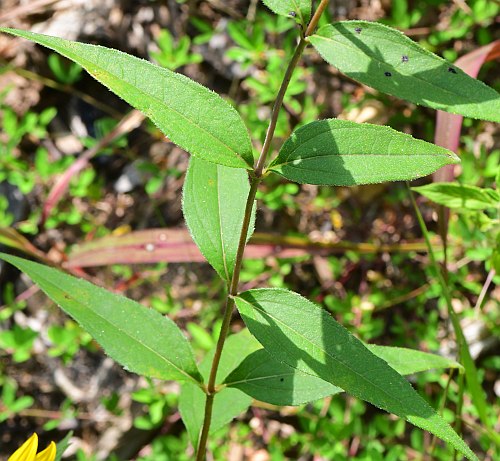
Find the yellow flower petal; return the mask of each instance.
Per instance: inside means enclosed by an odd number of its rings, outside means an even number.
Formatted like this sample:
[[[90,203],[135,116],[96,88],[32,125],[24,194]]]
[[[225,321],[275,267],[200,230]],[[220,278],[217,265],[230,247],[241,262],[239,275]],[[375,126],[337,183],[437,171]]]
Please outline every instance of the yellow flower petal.
[[[41,452],[36,455],[35,460],[36,461],[54,461],[54,460],[56,456],[56,446],[54,442],[51,442],[47,448]]]
[[[24,444],[9,457],[7,461],[34,461],[35,459],[37,449],[38,445],[38,438],[35,432]]]

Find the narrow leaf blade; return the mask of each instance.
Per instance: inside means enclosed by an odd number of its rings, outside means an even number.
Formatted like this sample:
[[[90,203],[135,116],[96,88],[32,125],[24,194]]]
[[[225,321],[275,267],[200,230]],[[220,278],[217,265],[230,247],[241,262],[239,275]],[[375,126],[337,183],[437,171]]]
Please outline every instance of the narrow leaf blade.
[[[248,193],[250,188],[246,171],[227,167],[211,163],[195,158],[191,158],[183,189],[183,210],[186,222],[193,238],[201,252],[222,278],[228,282],[231,280],[236,257]],[[252,225],[250,231],[254,231]]]
[[[56,450],[56,456],[54,461],[61,461],[62,457],[62,456],[67,449],[70,444],[70,441],[73,436],[73,431],[71,431],[67,433],[67,434],[64,438],[57,443]]]
[[[475,461],[478,459],[464,442],[442,418],[416,393],[407,380],[394,370],[383,360],[371,353],[362,343],[339,324],[323,309],[295,293],[280,289],[261,289],[243,292],[236,299],[236,305],[248,328],[270,354],[280,361],[305,373],[312,374],[341,388],[355,396],[406,419],[413,424],[434,434],[454,447],[468,458]]]
[[[27,254],[31,256],[38,257],[43,257],[44,255],[35,247],[21,234],[15,229],[11,227],[0,227],[0,245],[4,245],[9,247],[14,248]]]
[[[105,47],[70,41],[59,38],[16,29],[0,28],[1,31],[25,38],[55,51],[82,66],[97,80],[126,101],[149,117],[170,140],[192,154],[209,161],[231,167],[251,169],[253,162],[253,157],[250,139],[244,123],[236,110],[214,92],[186,77],[125,53]]]
[[[83,267],[118,264],[148,264],[160,262],[204,262],[203,257],[194,243],[186,228],[159,228],[135,231],[120,235],[110,235],[81,243],[73,247],[65,263],[65,267]]]
[[[283,145],[277,157],[268,168],[293,181],[310,184],[348,186],[402,180],[410,180],[427,175],[447,164],[458,163],[459,159],[454,153],[445,149],[396,131],[389,127],[358,123],[335,119],[327,119],[310,123],[296,130]]]
[[[411,188],[436,203],[451,208],[473,211],[484,210],[494,207],[498,207],[500,201],[500,197],[497,191],[484,189],[475,186],[444,182],[442,183],[434,183],[423,186]]]
[[[9,255],[0,254],[1,258],[7,261],[25,273],[55,302],[81,325],[103,347],[107,354],[121,364],[128,370],[145,376],[170,380],[188,381],[196,384],[203,381],[196,365],[191,347],[178,327],[168,318],[131,300],[49,267]]]
[[[386,93],[417,104],[469,117],[500,122],[500,96],[496,91],[479,81],[469,76],[459,68],[423,48],[397,30],[379,23],[362,21],[343,21],[323,26],[309,40],[325,60],[350,78]]]

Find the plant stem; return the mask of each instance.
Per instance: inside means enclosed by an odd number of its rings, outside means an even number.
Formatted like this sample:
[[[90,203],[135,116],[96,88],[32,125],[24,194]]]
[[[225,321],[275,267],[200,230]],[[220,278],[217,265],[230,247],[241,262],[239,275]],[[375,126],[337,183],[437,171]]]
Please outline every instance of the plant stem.
[[[307,44],[306,37],[314,32],[320,17],[327,5],[329,0],[322,0],[308,26],[305,34],[300,40],[287,68],[272,110],[270,121],[263,146],[252,175],[250,189],[247,199],[235,262],[234,269],[230,284],[223,315],[223,320],[211,367],[209,378],[206,389],[206,400],[203,424],[196,455],[196,461],[203,461],[205,457],[208,438],[212,415],[214,399],[216,394],[216,377],[224,345],[229,332],[232,314],[235,303],[234,298],[237,294],[240,274],[253,208],[258,187],[261,181],[264,167],[275,131],[279,112],[283,104],[284,97],[294,70]]]
[[[330,0],[321,0],[321,1],[308,26],[304,35],[299,42],[288,66],[272,110],[270,122],[266,134],[263,146],[254,171],[255,177],[261,177],[263,170],[275,131],[279,112],[283,103],[283,100],[294,70],[307,44],[306,38],[313,33],[323,12],[328,4]]]
[[[458,317],[453,306],[451,292],[441,270],[434,253],[427,228],[408,183],[407,184],[410,198],[414,209],[426,243],[431,265],[441,286],[443,295],[446,303],[448,314],[453,327],[456,339],[459,358],[459,362],[464,366],[465,372],[465,379],[467,387],[471,395],[473,404],[478,412],[481,421],[485,427],[492,440],[498,445],[500,441],[500,436],[494,432],[491,422],[488,417],[487,404],[483,389],[479,380],[476,367],[472,357]]]
[[[259,178],[254,178],[252,182],[246,204],[243,223],[235,261],[235,265],[225,306],[223,316],[223,320],[211,367],[208,383],[206,389],[206,399],[204,419],[198,447],[197,456],[196,460],[201,461],[205,458],[205,454],[211,420],[214,399],[216,392],[215,388],[217,373],[224,345],[229,332],[231,318],[235,303],[233,296],[237,294],[239,276],[243,259],[243,255],[246,244],[252,211],[258,186],[260,182]]]
[[[292,58],[288,66],[272,110],[270,122],[266,134],[263,146],[255,168],[254,173],[257,178],[261,178],[267,156],[269,152],[276,127],[279,111],[283,103],[283,100],[294,70],[298,62],[307,43],[304,38],[301,38]]]

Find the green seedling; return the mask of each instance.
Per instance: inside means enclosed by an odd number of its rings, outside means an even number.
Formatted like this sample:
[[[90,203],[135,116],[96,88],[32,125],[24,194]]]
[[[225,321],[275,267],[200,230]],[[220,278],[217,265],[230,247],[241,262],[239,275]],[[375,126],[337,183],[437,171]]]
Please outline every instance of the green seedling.
[[[34,171],[30,170],[29,166],[26,162],[19,158],[17,147],[24,138],[36,142],[46,136],[47,132],[46,130],[47,126],[56,114],[55,108],[48,108],[44,110],[39,114],[29,111],[21,117],[16,114],[13,109],[0,102],[0,109],[2,116],[2,140],[0,143],[0,182],[6,181],[15,186],[24,194],[28,193],[32,190],[36,183],[36,175]]]
[[[48,352],[48,355],[54,357],[61,357],[65,364],[68,364],[73,358],[78,351],[81,345],[85,345],[90,343],[91,339],[88,334],[73,322],[67,321],[64,326],[59,326],[55,325],[48,328],[48,337],[52,344],[52,345]]]
[[[202,62],[203,58],[200,54],[191,52],[191,41],[188,36],[184,36],[175,41],[171,33],[164,28],[159,34],[156,40],[158,46],[160,50],[159,52],[151,52],[151,57],[160,65],[172,71],[189,64]]]
[[[145,414],[138,416],[134,419],[134,426],[139,429],[146,430],[152,429],[161,425],[170,409],[176,406],[178,402],[177,396],[173,394],[166,394],[158,391],[154,384],[149,381],[149,387],[140,389],[132,394],[132,399],[137,402],[142,403],[147,410]]]
[[[1,389],[0,408],[0,423],[6,420],[20,412],[32,406],[34,402],[33,397],[29,396],[16,397],[17,387],[16,382],[7,378],[1,377]]]
[[[66,60],[59,55],[54,53],[53,53],[48,56],[47,61],[50,69],[56,78],[59,82],[67,85],[71,85],[77,82],[81,77],[83,68],[81,66],[73,62]]]
[[[240,276],[245,246],[254,229],[257,189],[273,173],[293,182],[334,186],[351,186],[419,178],[460,160],[450,151],[383,126],[356,123],[337,119],[318,120],[301,126],[290,135],[271,159],[271,148],[279,116],[291,80],[305,48],[312,45],[326,61],[348,77],[390,95],[428,107],[492,121],[500,121],[500,95],[439,57],[425,50],[398,31],[377,23],[358,21],[339,21],[316,28],[328,1],[322,0],[313,12],[310,0],[265,0],[267,7],[297,24],[298,41],[276,95],[262,149],[255,160],[250,135],[238,112],[218,95],[186,77],[115,50],[7,28],[0,29],[48,47],[80,64],[94,77],[139,110],[143,111],[170,140],[192,154],[183,190],[184,215],[194,241],[228,288],[220,331],[215,347],[197,364],[191,344],[173,320],[135,302],[54,269],[10,255],[1,256],[29,275],[43,291],[88,331],[107,353],[130,371],[151,378],[180,381],[179,409],[198,461],[205,459],[210,435],[249,407],[254,399],[274,405],[297,405],[345,392],[397,416],[443,440],[471,461],[479,459],[461,438],[415,390],[403,375],[436,367],[433,357],[419,351],[368,346],[343,327],[324,309],[294,292],[281,288],[263,288],[240,291]],[[247,328],[231,336],[231,322],[236,307]],[[415,429],[412,445],[421,451],[422,432]],[[159,422],[165,408],[158,404],[153,422]],[[370,457],[384,448],[380,440],[370,449]]]
[[[15,324],[12,329],[0,332],[0,348],[10,354],[15,362],[24,362],[30,358],[33,344],[38,335],[37,333],[29,328],[23,328]]]

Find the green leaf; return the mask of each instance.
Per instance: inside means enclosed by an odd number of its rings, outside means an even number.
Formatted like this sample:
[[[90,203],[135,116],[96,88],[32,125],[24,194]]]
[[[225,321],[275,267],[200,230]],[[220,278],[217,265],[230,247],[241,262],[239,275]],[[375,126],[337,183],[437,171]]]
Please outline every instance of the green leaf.
[[[21,411],[32,406],[35,402],[33,397],[29,396],[24,396],[17,399],[16,400],[9,408],[9,409],[12,413],[16,413]]]
[[[62,457],[62,456],[70,444],[70,440],[73,436],[73,431],[69,431],[65,437],[60,441],[57,443],[56,448],[56,456],[54,461],[61,461]]]
[[[342,389],[315,376],[299,371],[277,360],[264,349],[260,349],[247,356],[243,361],[226,379],[224,383],[230,388],[236,388],[258,400],[276,405],[298,405],[323,398],[343,391]]]
[[[190,383],[182,385],[179,401],[179,409],[183,421],[187,429],[193,447],[197,447],[199,437],[203,421],[206,396],[199,387]],[[227,424],[250,406],[252,398],[239,390],[226,387],[216,394],[214,400],[212,418],[210,429],[211,434]],[[245,329],[239,333],[228,337],[223,350],[217,374],[217,382],[222,382],[232,370],[236,368],[245,357],[261,347],[254,337]],[[204,359],[200,365],[200,370],[203,377],[208,381],[214,350],[212,350]]]
[[[250,331],[275,359],[301,371],[315,376],[343,389],[353,395],[369,402],[380,408],[404,418],[413,424],[434,434],[454,447],[471,460],[479,460],[451,427],[418,395],[406,379],[394,370],[383,360],[374,355],[356,338],[337,322],[323,309],[295,293],[281,289],[260,289],[243,292],[236,299],[236,305]]]
[[[211,163],[195,158],[191,158],[183,189],[183,208],[185,219],[194,241],[207,260],[224,280],[230,282],[233,272],[247,199],[250,187],[246,171],[239,169],[229,168]],[[253,225],[251,225],[248,238],[253,230]]]
[[[104,47],[70,41],[58,38],[15,29],[0,28],[1,31],[25,38],[51,49],[57,52],[82,66],[97,80],[126,101],[149,117],[170,140],[192,154],[208,161],[232,167],[251,169],[253,164],[252,146],[246,127],[236,110],[215,93],[186,77],[125,53]]]
[[[342,392],[342,389],[316,376],[307,374],[278,361],[264,349],[260,349],[247,356],[239,366],[228,376],[224,382],[226,386],[239,389],[258,400],[276,405],[298,405]],[[456,361],[437,355],[410,349],[364,344],[370,351],[387,362],[394,369],[401,374],[411,374],[433,369],[446,368],[463,368]]]
[[[107,354],[121,364],[129,371],[145,376],[170,380],[186,381],[195,383],[202,382],[202,378],[197,368],[190,345],[174,322],[155,311],[127,298],[117,295],[84,280],[76,278],[53,268],[16,257],[0,253],[0,257],[25,273],[55,302],[67,313],[71,316],[103,347]]]
[[[410,180],[430,174],[444,165],[458,163],[459,159],[453,152],[410,136],[387,127],[335,119],[327,119],[310,123],[296,130],[282,146],[276,159],[270,164],[269,169],[295,182],[322,185],[349,186],[401,180]]]
[[[435,354],[423,352],[422,351],[405,348],[365,344],[366,347],[374,354],[381,358],[400,374],[405,375],[417,373],[434,369],[447,368],[453,368],[464,369],[461,365],[454,360]]]
[[[453,326],[456,337],[462,364],[464,368],[467,387],[472,398],[472,401],[478,412],[481,422],[486,429],[491,439],[500,445],[500,437],[494,430],[494,426],[491,419],[488,414],[488,405],[485,394],[480,381],[477,368],[473,359],[458,316],[454,309],[451,292],[435,256],[428,229],[425,223],[411,191],[409,194],[420,226],[423,233],[431,262],[430,267],[434,275],[438,280],[441,286],[443,296],[446,302],[449,317]]]
[[[311,0],[262,0],[265,5],[276,14],[289,17],[294,16],[294,14],[298,17],[300,23],[305,25],[309,19],[311,14]],[[290,13],[295,13],[291,15]]]
[[[469,117],[500,122],[500,96],[496,91],[479,81],[469,76],[459,68],[423,48],[400,32],[387,26],[375,22],[357,21],[341,21],[321,27],[309,40],[325,60],[350,78],[386,93],[417,104]]]
[[[418,187],[411,188],[438,204],[451,208],[456,208],[464,210],[470,210],[474,211],[483,210],[494,207],[498,207],[500,203],[500,196],[498,191],[491,189],[483,189],[475,186],[458,184],[454,183],[442,182],[444,183],[434,183]]]

